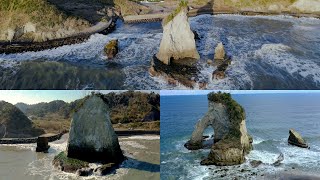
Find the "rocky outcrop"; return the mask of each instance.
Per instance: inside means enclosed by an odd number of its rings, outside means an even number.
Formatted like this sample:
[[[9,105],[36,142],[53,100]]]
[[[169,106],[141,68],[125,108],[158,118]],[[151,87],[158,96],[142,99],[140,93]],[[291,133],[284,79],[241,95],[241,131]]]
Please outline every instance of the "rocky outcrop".
[[[215,61],[220,60],[222,60],[222,62],[225,58],[226,53],[225,52],[224,47],[221,41],[220,44],[219,42],[215,49],[214,58]]]
[[[43,152],[47,153],[49,148],[51,147],[48,145],[48,141],[49,142],[47,137],[45,136],[39,136],[37,139],[37,143],[36,152]]]
[[[288,143],[292,145],[304,148],[308,148],[308,146],[306,142],[301,136],[299,133],[292,129],[291,130],[290,128],[289,133]]]
[[[112,40],[105,46],[104,51],[106,55],[109,58],[107,59],[111,59],[115,57],[118,52],[119,48],[118,50],[118,40],[116,39],[117,40]]]
[[[212,74],[212,79],[214,80],[223,79],[226,77],[225,72],[230,64],[231,64],[231,60],[230,57],[227,56],[223,45],[222,42],[220,42],[215,49],[214,58],[214,65],[218,67],[217,68]]]
[[[165,18],[163,22],[163,35],[158,54],[156,56],[160,61],[169,66],[172,60],[177,60],[182,61],[187,58],[195,59],[199,59],[200,56],[196,48],[194,33],[191,30],[188,20],[188,15],[187,17],[188,10],[187,6],[180,5],[178,9],[174,11],[179,13],[174,13]]]
[[[244,110],[237,102],[232,99],[230,94],[222,93],[211,93],[208,95],[209,105],[209,109],[205,116],[200,120],[197,123],[190,139],[184,146],[190,150],[201,149],[203,146],[203,132],[208,126],[212,126],[214,130],[214,138],[213,136],[214,143],[209,154],[208,158],[201,162],[202,165],[217,165],[221,166],[230,165],[240,164],[244,162],[245,158],[244,157],[252,148],[252,139],[247,132],[245,121],[245,114]]]
[[[93,95],[84,101],[82,105],[74,114],[72,119],[67,148],[67,157],[72,158],[83,160],[89,162],[116,163],[121,163],[124,159],[118,140],[118,137],[115,132],[112,126],[110,119],[110,112],[109,108],[101,98],[96,95]]]
[[[160,120],[160,112],[157,108],[153,107],[152,108],[148,114],[144,117],[142,121],[145,122],[155,121]]]

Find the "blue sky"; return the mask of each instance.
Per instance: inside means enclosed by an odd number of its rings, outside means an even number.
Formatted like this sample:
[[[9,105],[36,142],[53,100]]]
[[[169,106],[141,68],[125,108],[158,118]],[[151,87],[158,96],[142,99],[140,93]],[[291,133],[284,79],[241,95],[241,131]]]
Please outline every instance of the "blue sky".
[[[17,104],[15,103],[21,102],[29,104],[35,104],[41,102],[48,102],[56,100],[62,100],[66,102],[71,102],[77,99],[83,98],[84,96],[88,95],[93,91],[89,90],[69,90],[71,91],[65,90],[0,90],[0,100],[3,100],[12,104]],[[103,90],[105,91],[98,91],[96,92],[106,93],[113,92],[111,91]],[[116,92],[124,92],[122,91],[113,91]],[[145,91],[148,92],[150,91]]]
[[[254,94],[279,93],[320,93],[320,91],[319,90],[315,91],[311,90],[226,90],[221,92],[227,92],[233,94]],[[162,90],[161,92],[161,96],[178,95],[205,95],[209,93],[209,92],[213,92],[213,90]],[[218,92],[218,90],[214,91],[217,92]]]

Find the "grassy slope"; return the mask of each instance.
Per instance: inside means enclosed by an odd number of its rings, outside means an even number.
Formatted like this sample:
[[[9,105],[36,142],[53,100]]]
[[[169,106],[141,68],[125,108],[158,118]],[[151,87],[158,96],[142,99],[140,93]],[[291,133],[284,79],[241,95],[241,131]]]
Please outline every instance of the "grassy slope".
[[[36,25],[37,31],[54,31],[60,28],[74,28],[75,30],[79,30],[83,28],[88,27],[89,24],[84,20],[80,20],[74,17],[66,17],[63,13],[58,11],[54,6],[50,4],[45,0],[1,0],[0,7],[0,32],[3,32],[10,28],[14,30],[23,27],[27,22],[31,22]]]

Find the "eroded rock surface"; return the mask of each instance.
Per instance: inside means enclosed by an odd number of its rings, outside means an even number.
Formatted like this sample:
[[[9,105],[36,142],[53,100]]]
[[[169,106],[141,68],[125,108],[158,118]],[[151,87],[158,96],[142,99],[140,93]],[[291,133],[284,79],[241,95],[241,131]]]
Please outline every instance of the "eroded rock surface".
[[[184,7],[179,7],[181,11],[177,14],[171,15],[174,16],[172,20],[168,19],[169,17],[164,19],[163,24],[163,35],[159,51],[156,57],[165,64],[170,65],[171,60],[179,60],[183,61],[183,59],[188,58],[197,59],[201,58],[196,48],[195,39],[194,33],[191,30],[188,20],[188,15],[187,17],[188,10],[187,6],[182,6]]]
[[[76,113],[75,111],[72,119],[68,143],[67,150],[67,157],[74,158],[84,160],[90,162],[117,163],[122,162],[124,158],[118,141],[118,137],[114,131],[110,119],[110,115],[109,108],[101,98],[96,95],[93,95],[86,100]]]
[[[214,130],[214,143],[212,147],[209,155],[206,159],[201,162],[202,165],[217,165],[221,166],[230,165],[240,164],[244,162],[245,158],[244,157],[252,148],[252,139],[247,132],[245,121],[245,114],[244,110],[237,102],[232,99],[230,94],[222,93],[211,93],[208,95],[209,105],[209,109],[205,116],[196,124],[195,129],[192,134],[191,138],[185,145],[185,147],[191,150],[200,149],[204,146],[202,145],[203,137],[203,132],[208,126],[212,126]]]
[[[116,39],[117,40],[112,40],[106,45],[104,49],[105,53],[108,58],[109,59],[110,59],[114,58],[117,54],[119,50],[118,45],[118,40]]]
[[[302,137],[299,133],[292,129],[291,130],[290,128],[289,133],[288,143],[292,145],[304,148],[308,148],[308,146],[304,139]]]

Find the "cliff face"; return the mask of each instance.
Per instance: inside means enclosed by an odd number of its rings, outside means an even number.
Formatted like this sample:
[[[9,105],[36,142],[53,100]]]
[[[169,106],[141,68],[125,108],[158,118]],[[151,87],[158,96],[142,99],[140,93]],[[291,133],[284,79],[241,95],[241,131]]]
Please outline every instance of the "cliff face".
[[[180,7],[180,8],[177,14],[171,14],[168,18],[164,19],[163,26],[163,35],[159,51],[156,57],[165,64],[169,65],[171,60],[182,60],[185,58],[199,59],[200,57],[197,51],[193,32],[192,32],[189,24],[188,19],[187,13],[188,11],[187,7]]]
[[[201,164],[206,165],[231,165],[240,164],[244,162],[244,157],[252,148],[252,138],[248,135],[245,122],[245,113],[242,107],[231,98],[230,94],[215,94],[211,93],[208,95],[209,103],[209,109],[205,116],[196,124],[194,132],[192,134],[191,138],[185,145],[186,148],[193,150],[202,148],[203,132],[208,126],[212,126],[214,130],[214,143],[209,154],[208,158],[202,161]]]
[[[32,122],[22,113],[18,108],[11,104],[3,101],[0,101],[0,138],[16,138],[33,137],[38,136],[44,133],[44,131],[39,129],[33,128]]]
[[[107,163],[115,163],[122,162],[123,158],[123,155],[119,144],[117,135],[115,133],[110,120],[110,111],[109,109],[101,98],[95,95],[93,95],[86,100],[77,112],[74,113],[72,120],[69,137],[67,151],[68,157],[84,160],[91,162],[99,161]]]

